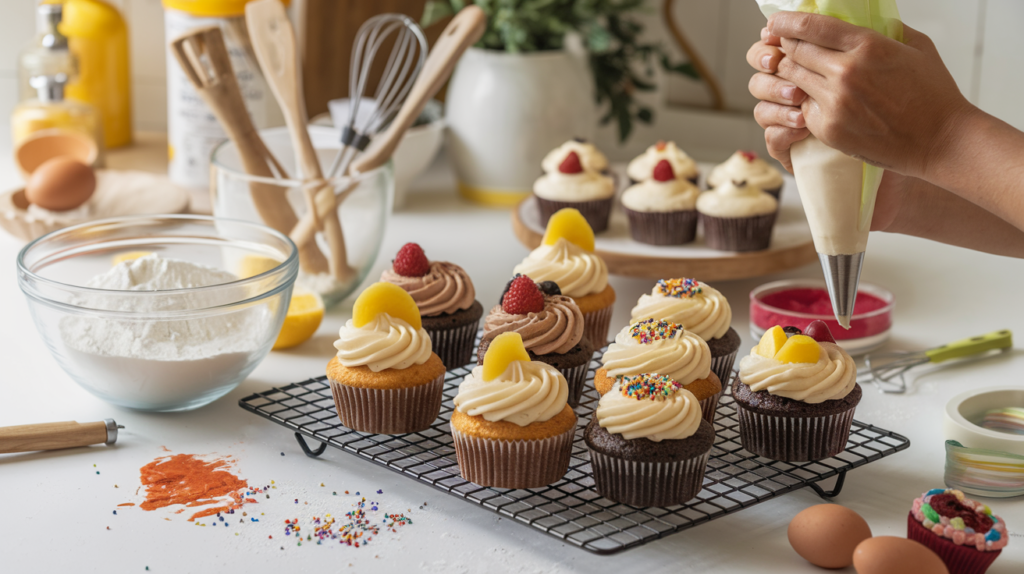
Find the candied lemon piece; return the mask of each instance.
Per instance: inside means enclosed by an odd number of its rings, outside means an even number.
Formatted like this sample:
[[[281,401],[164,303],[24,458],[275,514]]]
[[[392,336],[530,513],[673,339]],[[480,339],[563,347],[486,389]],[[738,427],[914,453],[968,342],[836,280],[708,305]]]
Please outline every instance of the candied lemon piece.
[[[563,238],[570,242],[587,251],[593,251],[595,246],[594,232],[584,217],[576,208],[563,208],[552,215],[548,222],[543,241],[544,245],[554,245],[558,240]]]
[[[402,288],[390,283],[378,282],[371,285],[359,295],[354,304],[353,311],[353,325],[358,328],[370,323],[381,313],[388,313],[391,317],[403,320],[417,330],[422,327],[421,317],[417,305],[410,295]]]
[[[272,350],[287,349],[298,345],[310,339],[315,333],[321,323],[325,311],[323,302],[320,296],[311,292],[293,294],[287,310],[287,315]]]
[[[507,332],[499,335],[490,342],[484,357],[482,377],[484,381],[490,381],[501,375],[513,361],[530,361],[529,355],[525,348],[521,335],[515,332]]]
[[[112,266],[115,266],[126,261],[132,261],[152,254],[152,252],[144,251],[129,251],[114,256],[112,260]]]
[[[774,358],[787,341],[787,336],[781,326],[773,326],[764,333],[756,349],[758,355],[768,358]]]
[[[779,361],[785,363],[815,363],[819,360],[821,351],[820,344],[811,337],[804,335],[795,335],[789,338],[778,352],[774,358]]]

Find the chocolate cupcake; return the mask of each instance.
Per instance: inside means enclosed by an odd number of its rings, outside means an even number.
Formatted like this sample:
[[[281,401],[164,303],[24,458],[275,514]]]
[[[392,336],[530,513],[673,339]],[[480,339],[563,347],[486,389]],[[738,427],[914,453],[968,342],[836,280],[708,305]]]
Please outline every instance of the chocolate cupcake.
[[[686,180],[695,185],[699,182],[699,170],[695,161],[690,157],[673,142],[658,141],[657,143],[647,148],[644,153],[631,160],[627,167],[627,175],[633,185],[651,179],[654,167],[661,161],[665,160],[669,162],[675,177]]]
[[[935,552],[945,564],[951,574],[983,574],[1001,553],[1009,540],[1006,523],[985,504],[966,498],[963,492],[955,489],[932,489],[914,500],[908,518],[907,538],[919,542]]]
[[[805,335],[787,336],[782,327],[776,326],[769,329],[749,355],[741,359],[739,376],[732,385],[732,393],[737,409],[741,443],[746,450],[769,459],[793,462],[820,460],[834,456],[846,449],[855,409],[862,396],[861,388],[856,382],[856,364],[848,354],[836,344],[823,323],[817,340]]]
[[[668,160],[662,159],[654,166],[652,178],[629,187],[623,194],[621,200],[622,207],[629,220],[631,237],[636,241],[656,245],[678,245],[693,241],[696,235],[697,223],[696,200],[700,192],[696,186],[684,179],[677,179]]]
[[[586,169],[578,151],[570,150],[563,155],[555,170],[546,173],[536,180],[533,190],[540,212],[542,225],[546,225],[553,214],[564,208],[578,209],[595,233],[601,233],[607,229],[615,191],[615,180],[606,173]]]
[[[650,295],[642,295],[631,312],[631,323],[648,319],[663,320],[681,325],[685,329],[703,339],[708,345],[711,356],[711,369],[725,386],[729,384],[735,359],[741,343],[740,335],[731,327],[732,313],[728,300],[717,290],[704,283],[688,278],[658,280]]]
[[[652,373],[632,377],[616,384],[610,392],[602,396],[593,418],[584,431],[584,439],[589,449],[596,491],[609,500],[635,506],[668,506],[681,504],[696,497],[702,488],[707,462],[716,437],[713,426],[701,417],[701,410],[696,397],[680,384],[665,376]]]
[[[729,159],[713,168],[707,177],[708,188],[713,189],[731,181],[745,181],[749,184],[762,190],[777,199],[779,198],[784,182],[782,173],[766,161],[758,157],[756,153],[748,151],[737,151]]]
[[[723,387],[718,377],[711,369],[711,356],[707,343],[692,333],[686,331],[679,325],[667,322],[648,319],[629,325],[621,331],[602,357],[603,367],[596,372],[594,380],[595,389],[602,395],[607,394],[615,384],[628,377],[655,372],[668,377],[682,385],[699,401],[704,419],[712,424]]]
[[[475,291],[472,281],[461,267],[453,263],[428,260],[420,246],[414,243],[407,243],[399,251],[393,262],[393,266],[382,273],[381,280],[399,286],[410,294],[420,310],[424,330],[430,335],[434,351],[449,370],[471,363],[475,338],[483,311],[482,305],[475,298]]]
[[[568,403],[574,407],[579,403],[594,348],[584,334],[584,320],[581,312],[572,299],[562,295],[554,283],[548,282],[537,285],[528,276],[517,274],[509,283],[498,305],[491,309],[484,322],[484,329],[478,352],[478,365],[482,365],[492,339],[504,333],[513,332],[520,335],[531,360],[545,363],[559,370],[567,381],[569,390]]]
[[[723,184],[712,191],[704,192],[698,197],[696,206],[704,233],[705,242],[708,247],[719,250],[741,252],[763,250],[769,247],[773,227],[777,216],[778,204],[776,199],[744,181],[740,180]]]

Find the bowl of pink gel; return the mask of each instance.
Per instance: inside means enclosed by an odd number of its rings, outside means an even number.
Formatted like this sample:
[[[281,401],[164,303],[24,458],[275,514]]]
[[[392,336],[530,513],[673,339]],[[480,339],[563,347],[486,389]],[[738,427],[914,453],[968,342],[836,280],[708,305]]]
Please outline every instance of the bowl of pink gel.
[[[796,279],[773,282],[759,286],[750,293],[750,326],[752,336],[759,339],[765,331],[775,325],[796,327],[804,330],[811,321],[822,320],[827,324],[838,344],[852,355],[863,354],[878,348],[888,339],[891,331],[894,300],[892,293],[878,286],[862,282],[859,287],[850,329],[843,329],[835,318],[824,280]]]

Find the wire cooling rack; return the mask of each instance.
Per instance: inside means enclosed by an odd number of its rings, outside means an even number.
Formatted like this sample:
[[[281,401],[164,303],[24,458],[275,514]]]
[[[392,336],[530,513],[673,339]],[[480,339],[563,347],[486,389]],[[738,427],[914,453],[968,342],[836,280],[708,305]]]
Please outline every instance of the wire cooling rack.
[[[715,424],[716,438],[706,472],[704,488],[695,499],[678,506],[637,508],[602,498],[594,488],[588,450],[581,436],[600,397],[591,382],[601,362],[592,361],[584,394],[576,411],[579,421],[568,473],[559,482],[539,489],[513,490],[484,487],[465,481],[460,475],[449,424],[458,384],[474,365],[449,371],[445,377],[444,399],[438,419],[429,430],[403,435],[377,435],[356,432],[342,425],[337,416],[329,384],[324,376],[251,395],[240,400],[241,407],[294,431],[298,443],[307,456],[318,457],[330,446],[354,454],[596,554],[613,554],[710,521],[795,490],[809,487],[826,499],[840,493],[848,471],[910,447],[907,437],[854,420],[846,451],[832,458],[814,462],[794,463],[774,461],[753,455],[740,445],[736,408],[727,386],[718,406]],[[826,490],[820,483],[836,476],[832,490]],[[304,436],[322,443],[315,449],[309,448]]]

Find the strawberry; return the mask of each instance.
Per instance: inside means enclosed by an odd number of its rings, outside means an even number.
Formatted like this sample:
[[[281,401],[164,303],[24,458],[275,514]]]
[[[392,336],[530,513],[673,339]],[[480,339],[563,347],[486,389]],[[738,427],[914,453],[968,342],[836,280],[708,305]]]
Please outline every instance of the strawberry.
[[[430,263],[421,247],[415,243],[406,243],[399,251],[393,261],[393,269],[397,274],[407,277],[420,277],[426,275],[430,270]]]
[[[541,312],[544,308],[544,296],[532,279],[524,275],[522,275],[513,279],[507,293],[503,296],[502,309],[507,313],[517,315],[524,315],[533,312]]]
[[[579,156],[575,151],[571,151],[559,165],[558,168],[559,172],[566,174],[572,174],[581,173],[583,170]]]
[[[660,182],[665,182],[675,180],[675,175],[671,165],[668,160],[662,159],[655,166],[653,170],[653,179]]]
[[[755,152],[747,151],[740,151],[741,156],[745,158],[749,163],[753,163],[758,157]]]

